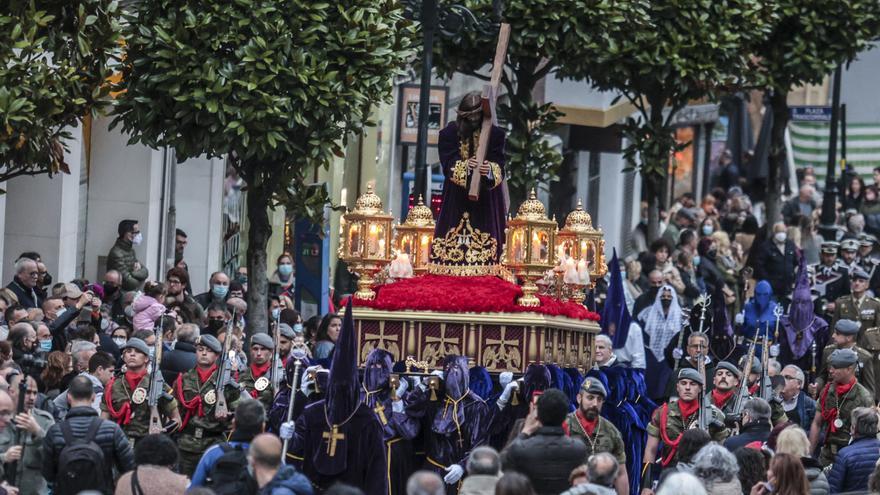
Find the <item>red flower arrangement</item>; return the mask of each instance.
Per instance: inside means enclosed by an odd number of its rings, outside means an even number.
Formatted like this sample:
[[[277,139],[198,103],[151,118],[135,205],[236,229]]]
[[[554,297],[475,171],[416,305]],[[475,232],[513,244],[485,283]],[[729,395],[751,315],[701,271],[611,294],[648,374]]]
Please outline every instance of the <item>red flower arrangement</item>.
[[[375,287],[378,296],[372,301],[354,300],[356,306],[393,311],[407,310],[461,313],[490,313],[494,312],[509,313],[531,312],[553,316],[560,316],[583,320],[599,321],[601,315],[590,311],[582,305],[570,302],[562,302],[546,296],[538,296],[541,302],[538,308],[530,308],[517,305],[516,299],[523,294],[521,288],[514,284],[493,276],[475,277],[462,277],[431,275],[425,275]]]

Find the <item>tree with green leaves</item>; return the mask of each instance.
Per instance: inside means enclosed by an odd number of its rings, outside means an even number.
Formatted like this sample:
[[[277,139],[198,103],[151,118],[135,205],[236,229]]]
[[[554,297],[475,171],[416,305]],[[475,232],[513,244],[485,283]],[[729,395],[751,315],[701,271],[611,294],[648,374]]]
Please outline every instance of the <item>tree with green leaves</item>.
[[[622,30],[624,26],[617,21],[624,18],[620,11],[627,5],[601,0],[508,0],[503,3],[503,20],[511,25],[511,34],[502,82],[506,95],[498,101],[499,120],[509,128],[506,145],[508,180],[512,205],[516,205],[525,199],[529,190],[539,184],[558,180],[558,172],[562,162],[562,155],[544,138],[554,127],[560,113],[554,109],[551,102],[542,103],[534,99],[534,91],[540,81],[556,71],[562,59],[562,44],[568,32],[577,31],[592,44],[607,31]],[[465,30],[456,36],[434,41],[434,65],[440,77],[449,77],[458,72],[488,81],[483,67],[493,62],[498,30],[484,29]],[[459,3],[471,10],[483,25],[490,23],[494,16],[492,0],[467,0]]]
[[[818,84],[839,65],[852,60],[880,35],[880,3],[875,0],[852,0],[844,3],[832,0],[814,0],[807,2],[795,0],[774,0],[778,6],[779,18],[773,30],[755,50],[756,59],[759,65],[762,84],[769,93],[770,110],[773,114],[768,162],[767,193],[765,200],[768,224],[779,219],[781,206],[780,170],[787,165],[784,137],[790,116],[787,98],[791,88],[806,84]]]
[[[72,137],[70,128],[79,125],[86,115],[95,115],[109,103],[110,86],[106,82],[118,52],[121,34],[117,2],[110,0],[78,0],[62,1],[30,0],[5,2],[0,15],[0,183],[19,176],[53,175],[59,172],[70,173],[64,161],[65,141]]]
[[[200,156],[225,157],[247,183],[248,246],[247,265],[251,280],[248,293],[248,331],[267,329],[266,247],[272,231],[267,209],[282,205],[297,216],[321,223],[329,195],[323,187],[308,186],[308,175],[318,167],[328,167],[333,155],[342,156],[346,137],[363,131],[373,105],[390,98],[393,76],[402,70],[412,55],[413,31],[396,0],[289,1],[243,0],[180,3],[169,0],[141,0],[128,22],[122,89],[127,90],[118,103],[116,120],[134,141],[153,147],[167,146],[174,149],[179,160]]]
[[[637,110],[621,127],[626,142],[624,157],[640,171],[648,204],[648,237],[652,241],[658,237],[660,199],[665,189],[671,153],[682,148],[685,143],[678,143],[673,136],[673,116],[692,101],[716,96],[719,92],[732,89],[745,82],[750,73],[752,48],[770,33],[776,18],[774,3],[758,0],[731,0],[724,2],[709,0],[629,0],[615,3],[615,8],[627,3],[625,30],[609,31],[597,41],[578,31],[569,31],[565,41],[560,73],[571,78],[590,81],[599,90],[619,92]]]

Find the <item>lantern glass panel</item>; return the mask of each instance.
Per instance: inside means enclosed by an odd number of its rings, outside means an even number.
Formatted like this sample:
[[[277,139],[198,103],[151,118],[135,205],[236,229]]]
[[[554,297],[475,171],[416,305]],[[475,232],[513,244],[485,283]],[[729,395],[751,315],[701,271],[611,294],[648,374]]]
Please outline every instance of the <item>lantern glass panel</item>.
[[[422,233],[420,237],[419,250],[419,260],[420,264],[424,264],[428,261],[430,254],[430,249],[432,242],[432,236],[426,233]]]
[[[368,257],[385,257],[386,231],[385,226],[379,223],[370,222],[369,226],[368,241]]]
[[[575,244],[572,240],[568,239],[564,239],[561,243],[562,249],[562,254],[572,258],[576,258]]]
[[[360,256],[360,252],[361,236],[360,234],[361,224],[357,222],[350,223],[348,239],[349,249],[349,255],[354,257]]]
[[[537,251],[533,251],[533,261],[545,264],[549,262],[550,250],[551,248],[549,238],[549,233],[545,230],[540,230],[535,232],[535,235],[537,239]]]
[[[524,231],[520,228],[516,228],[511,235],[512,255],[512,261],[516,263],[521,263],[525,262]]]
[[[407,233],[405,234],[401,234],[400,240],[400,244],[399,249],[401,253],[405,253],[411,257],[413,253],[413,233]]]
[[[596,266],[596,252],[595,245],[593,241],[584,241],[586,244],[586,251],[581,255],[589,262],[589,266],[592,267]]]

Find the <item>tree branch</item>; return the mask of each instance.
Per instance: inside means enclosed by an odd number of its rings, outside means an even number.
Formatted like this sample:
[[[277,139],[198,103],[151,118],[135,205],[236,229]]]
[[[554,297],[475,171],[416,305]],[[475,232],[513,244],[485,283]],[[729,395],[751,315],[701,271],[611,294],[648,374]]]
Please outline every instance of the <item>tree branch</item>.
[[[0,173],[0,183],[8,181],[16,177],[21,176],[35,176],[49,173],[49,169],[45,169],[38,171],[34,171],[26,169],[23,169],[16,172],[8,173]]]
[[[550,58],[543,58],[533,73],[535,80],[539,80],[547,75],[555,68],[555,64],[552,64]]]

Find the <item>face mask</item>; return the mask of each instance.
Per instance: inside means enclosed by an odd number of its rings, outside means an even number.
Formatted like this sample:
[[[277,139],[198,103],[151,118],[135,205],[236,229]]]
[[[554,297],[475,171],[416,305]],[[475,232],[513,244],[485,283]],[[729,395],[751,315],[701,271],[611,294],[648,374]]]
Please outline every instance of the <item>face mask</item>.
[[[278,320],[280,316],[281,311],[280,308],[274,308],[271,313],[272,317],[274,320]]]
[[[220,285],[212,285],[212,295],[216,298],[220,299],[225,297],[228,292],[228,286]]]
[[[709,225],[704,225],[702,228],[702,232],[704,236],[708,236],[712,234],[713,232],[713,227]]]
[[[212,332],[216,333],[216,331],[222,328],[225,324],[226,323],[222,320],[220,320],[212,319],[208,321],[208,327]]]
[[[43,286],[46,287],[51,286],[53,281],[52,276],[48,273],[46,273],[43,278]]]
[[[716,249],[712,249],[707,252],[707,256],[709,259],[713,259],[715,258],[717,254],[717,250]]]
[[[113,342],[119,347],[121,347],[125,345],[126,341],[126,339],[117,337],[118,338],[113,338]]]
[[[119,288],[112,284],[105,283],[103,284],[102,285],[104,290],[105,296],[105,300],[112,298],[114,294],[115,295]]]
[[[698,256],[694,256],[693,259],[693,263],[695,267],[699,266],[700,262],[700,257]]]
[[[124,310],[124,312],[126,316],[126,318],[130,320],[133,319],[134,314],[134,310],[133,306],[127,306]]]
[[[61,318],[61,316],[67,311],[67,307],[63,307],[56,311],[56,319]]]
[[[143,237],[142,233],[138,233],[133,237],[132,242],[133,245],[139,245],[142,243]]]
[[[281,275],[286,277],[292,274],[293,268],[291,264],[283,264],[278,266],[278,270]]]
[[[107,331],[106,330],[109,328],[110,324],[109,320],[105,318],[102,318],[101,321],[100,326],[101,330]]]
[[[671,305],[672,304],[672,300],[670,299],[661,299],[661,305],[664,309],[668,309]]]
[[[293,327],[294,332],[297,333],[302,333],[303,331],[303,325],[300,323],[296,323]]]
[[[237,279],[238,282],[243,285],[247,284],[248,280],[248,277],[245,275],[240,275]]]
[[[774,234],[774,240],[778,243],[783,243],[787,240],[787,236],[786,232],[778,232]]]
[[[46,340],[40,340],[39,343],[40,348],[42,351],[47,352],[51,351],[52,347],[52,341],[53,340],[50,339]]]

